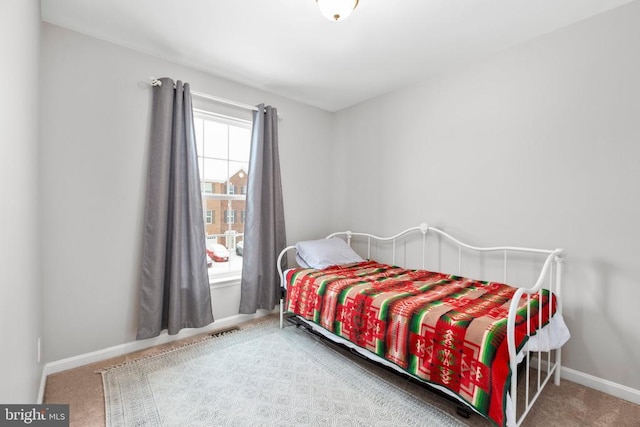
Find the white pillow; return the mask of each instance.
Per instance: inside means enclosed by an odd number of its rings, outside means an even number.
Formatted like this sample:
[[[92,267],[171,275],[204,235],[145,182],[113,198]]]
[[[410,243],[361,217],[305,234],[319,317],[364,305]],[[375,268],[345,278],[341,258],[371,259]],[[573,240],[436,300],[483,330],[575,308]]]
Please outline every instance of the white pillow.
[[[349,263],[362,262],[363,260],[345,241],[339,238],[324,239],[298,242],[296,245],[297,254],[310,268],[321,269],[334,265],[349,264]]]
[[[295,259],[298,265],[303,268],[311,268],[300,256],[296,251]]]

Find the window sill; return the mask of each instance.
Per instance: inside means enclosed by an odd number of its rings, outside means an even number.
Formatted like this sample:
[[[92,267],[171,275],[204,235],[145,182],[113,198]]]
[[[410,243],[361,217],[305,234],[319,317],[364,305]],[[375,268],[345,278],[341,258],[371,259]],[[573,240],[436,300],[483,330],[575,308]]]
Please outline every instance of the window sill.
[[[210,285],[211,289],[222,288],[232,286],[239,286],[241,282],[241,273],[225,276],[220,277],[210,278]]]

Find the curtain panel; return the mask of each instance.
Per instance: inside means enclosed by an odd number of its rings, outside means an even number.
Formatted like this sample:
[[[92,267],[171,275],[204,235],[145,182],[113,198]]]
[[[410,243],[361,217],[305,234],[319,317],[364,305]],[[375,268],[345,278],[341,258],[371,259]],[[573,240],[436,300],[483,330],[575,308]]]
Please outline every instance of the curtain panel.
[[[205,326],[213,322],[205,246],[205,236],[191,97],[189,84],[162,77],[160,86],[153,86],[149,163],[143,241],[142,276],[139,317],[137,339],[145,339],[157,336],[166,328],[170,334],[176,334],[183,328],[197,328]]]
[[[276,108],[261,104],[253,114],[253,119],[246,205],[246,216],[241,289],[240,313],[249,314],[254,313],[259,309],[273,310],[280,301],[280,286],[276,263],[280,251],[286,247],[286,237],[278,145],[278,118]]]

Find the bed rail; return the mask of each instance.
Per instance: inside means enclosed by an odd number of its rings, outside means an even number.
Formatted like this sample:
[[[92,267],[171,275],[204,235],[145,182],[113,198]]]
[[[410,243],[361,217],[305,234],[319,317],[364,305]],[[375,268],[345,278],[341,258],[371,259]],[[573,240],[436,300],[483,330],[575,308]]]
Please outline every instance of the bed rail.
[[[523,296],[529,300],[533,295],[538,294],[542,297],[542,290],[546,289],[555,294],[557,299],[556,313],[562,314],[561,294],[562,266],[566,256],[564,249],[545,249],[510,246],[481,247],[465,243],[442,230],[423,223],[418,226],[409,228],[390,237],[383,237],[368,233],[343,231],[330,234],[326,238],[341,237],[351,246],[354,238],[366,238],[366,259],[372,259],[372,243],[384,243],[391,244],[391,264],[397,264],[397,243],[413,234],[421,239],[422,257],[422,269],[425,269],[427,257],[427,238],[429,234],[438,235],[457,247],[458,257],[457,274],[462,275],[463,249],[476,253],[502,253],[503,273],[503,282],[508,283],[507,278],[509,255],[514,253],[546,256],[535,281],[529,286],[512,285],[518,287],[510,306],[507,322],[507,339],[511,373],[518,372],[517,350],[514,337],[518,303]],[[555,357],[551,358],[552,352],[537,352],[534,359],[528,351],[524,359],[526,375],[523,407],[518,416],[518,375],[512,375],[510,392],[513,402],[513,406],[507,409],[508,426],[519,426],[522,422],[544,387],[553,375],[555,385],[559,384],[560,378],[561,348],[554,350]],[[282,250],[277,259],[277,267],[282,286],[282,298],[280,302],[280,325],[283,326],[285,279],[281,260],[291,251],[295,251],[295,246],[289,246]],[[538,374],[533,383],[529,375],[532,366]],[[534,387],[534,392],[530,394],[530,387]],[[531,315],[527,310],[527,320]]]

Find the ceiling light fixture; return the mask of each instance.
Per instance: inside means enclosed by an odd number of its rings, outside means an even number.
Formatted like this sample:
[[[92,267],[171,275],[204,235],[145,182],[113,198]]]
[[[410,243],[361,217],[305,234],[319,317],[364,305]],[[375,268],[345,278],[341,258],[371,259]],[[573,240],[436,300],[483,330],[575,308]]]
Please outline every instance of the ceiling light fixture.
[[[350,15],[357,6],[359,0],[316,0],[321,13],[324,16],[331,21],[335,22],[344,20]]]

